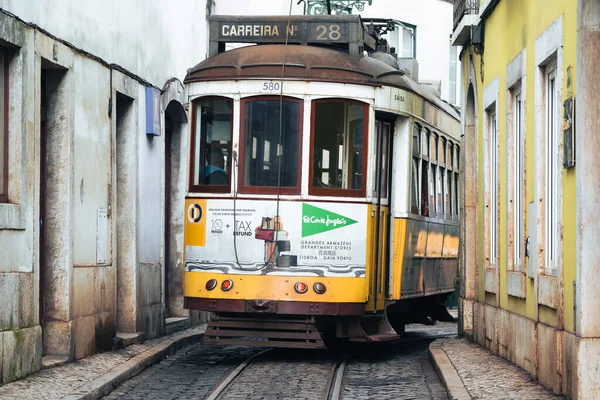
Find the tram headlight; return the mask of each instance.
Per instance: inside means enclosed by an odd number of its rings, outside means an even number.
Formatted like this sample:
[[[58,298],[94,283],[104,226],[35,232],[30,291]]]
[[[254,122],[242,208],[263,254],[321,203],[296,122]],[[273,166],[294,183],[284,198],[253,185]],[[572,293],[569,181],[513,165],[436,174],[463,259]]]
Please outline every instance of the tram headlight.
[[[226,291],[228,291],[232,289],[233,285],[234,285],[232,280],[228,279],[229,280],[224,280],[221,284],[221,290]]]
[[[215,289],[218,283],[216,279],[211,279],[206,282],[206,290],[212,291],[211,290]]]
[[[313,290],[318,294],[324,294],[326,291],[326,285],[320,282],[316,282],[313,286]]]
[[[303,282],[297,282],[294,287],[295,291],[300,294],[303,294],[307,292],[308,288],[307,284]]]

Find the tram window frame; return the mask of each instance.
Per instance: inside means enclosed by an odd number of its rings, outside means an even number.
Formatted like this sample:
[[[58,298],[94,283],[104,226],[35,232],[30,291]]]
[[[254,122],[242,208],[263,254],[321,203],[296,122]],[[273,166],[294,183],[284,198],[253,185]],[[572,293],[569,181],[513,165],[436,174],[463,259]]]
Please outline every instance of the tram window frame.
[[[453,169],[454,164],[453,159],[453,154],[454,144],[451,140],[447,140],[446,145],[446,149],[447,153],[446,156],[446,166],[447,170],[452,171]]]
[[[454,173],[454,196],[455,194],[454,207],[455,209],[453,214],[455,215],[457,220],[460,219],[459,216],[460,204],[459,202],[460,198],[459,194],[460,190],[460,181],[459,177],[460,171],[460,148],[458,144],[455,144],[454,148],[453,157],[454,169],[453,167]]]
[[[438,149],[438,164],[441,168],[446,166],[446,139],[440,136],[439,138]]]
[[[272,194],[297,195],[301,193],[302,162],[302,140],[304,112],[304,101],[295,97],[283,96],[252,96],[243,98],[240,100],[240,125],[239,146],[240,150],[239,159],[239,172],[237,178],[238,192],[244,194]],[[297,149],[296,186],[279,186],[253,185],[249,185],[245,183],[246,173],[246,141],[246,110],[247,104],[251,102],[269,100],[279,102],[281,98],[285,101],[294,103],[298,105]]]
[[[232,173],[232,152],[234,112],[234,102],[232,98],[221,96],[206,96],[197,98],[192,101],[192,122],[191,127],[189,172],[189,192],[210,193],[228,193],[231,191]],[[227,174],[227,184],[196,183],[196,173],[203,176],[204,166],[200,170],[200,165],[205,165],[207,150],[205,140],[201,139],[207,132],[200,132],[201,142],[198,146],[196,142],[198,134],[197,126],[198,120],[198,108],[203,101],[209,101],[211,100],[225,100],[229,105],[230,110],[229,139],[228,144],[221,143],[210,146],[211,150],[214,148],[224,150],[229,156],[224,163],[225,171],[230,171]],[[198,156],[198,165],[196,165],[196,160]],[[195,153],[199,151],[199,156]],[[200,176],[198,176],[198,181],[200,180]]]
[[[437,157],[438,153],[438,136],[435,132],[431,132],[429,136],[430,140],[430,158],[429,173],[428,177],[429,181],[429,212],[430,216],[435,217],[440,215],[438,203],[437,199],[438,187],[438,161]]]
[[[420,216],[431,217],[432,215],[432,211],[430,205],[430,195],[431,191],[430,184],[431,179],[430,174],[431,167],[429,155],[431,154],[430,143],[431,132],[425,128],[421,128],[421,150],[422,150],[420,166],[420,186],[419,190],[420,196]]]
[[[453,153],[454,145],[452,141],[448,139],[446,142],[446,176],[445,178],[447,187],[447,191],[445,194],[447,207],[446,212],[447,219],[453,220],[454,210],[454,206],[453,201],[454,197],[453,184]]]
[[[438,139],[438,182],[439,186],[438,191],[438,203],[440,211],[438,213],[438,217],[446,218],[447,212],[447,202],[445,201],[446,197],[445,195],[447,191],[446,184],[446,171],[445,167],[446,163],[445,161],[446,157],[446,139],[440,135]]]
[[[421,154],[421,139],[422,133],[420,124],[414,123],[413,125],[412,138],[413,142],[412,144],[413,152],[412,150],[411,170],[412,168],[411,177],[411,187],[410,191],[411,195],[411,213],[416,214],[420,214],[421,205],[420,176]]]
[[[370,108],[369,104],[354,100],[343,98],[329,98],[325,99],[316,99],[311,102],[310,152],[309,173],[309,195],[343,197],[366,197],[367,176],[368,170],[369,140],[369,131],[370,121],[369,116]],[[362,119],[363,119],[362,136],[362,142],[360,147],[352,146],[346,151],[349,153],[361,148],[362,154],[360,159],[361,163],[361,177],[360,181],[361,185],[359,189],[354,189],[331,187],[319,187],[315,186],[315,166],[314,160],[316,160],[315,149],[316,114],[318,105],[326,103],[344,103],[347,105],[356,105],[363,108]],[[349,140],[350,132],[344,132],[345,139]],[[349,120],[344,122],[349,125]],[[350,174],[349,169],[346,174]]]

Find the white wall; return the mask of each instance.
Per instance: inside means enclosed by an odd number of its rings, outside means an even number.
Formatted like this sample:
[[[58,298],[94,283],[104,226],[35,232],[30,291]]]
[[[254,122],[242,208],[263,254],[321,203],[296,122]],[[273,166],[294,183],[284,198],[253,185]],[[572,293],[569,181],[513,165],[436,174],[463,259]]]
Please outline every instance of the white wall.
[[[417,59],[419,63],[419,81],[434,80],[442,80],[442,99],[448,101],[449,91],[449,68],[450,46],[450,36],[453,26],[453,4],[438,0],[421,0],[417,1],[401,0],[374,0],[372,5],[366,7],[361,16],[365,17],[392,18],[417,26]]]
[[[167,79],[174,76],[182,80],[188,68],[192,67],[203,59],[206,53],[206,2],[202,0],[81,0],[0,0],[0,7],[14,14],[26,22],[34,23],[51,34],[101,58],[108,62],[117,64],[142,77],[154,85],[161,87]]]
[[[263,16],[268,15],[289,15],[290,1],[280,0],[215,0],[215,7],[214,14],[227,15],[259,15]],[[304,7],[303,3],[297,4],[298,0],[292,0],[292,14],[294,15],[303,14]]]
[[[442,98],[447,101],[450,92],[449,85],[450,36],[453,26],[453,7],[451,3],[439,0],[374,0],[372,6],[366,5],[360,15],[364,17],[396,19],[409,24],[417,26],[417,59],[419,63],[419,80],[442,80]],[[282,0],[216,0],[215,14],[228,15],[288,15],[290,2]],[[292,14],[303,14],[303,3],[297,4],[298,0],[292,0]],[[353,14],[359,14],[357,10],[353,8]],[[459,103],[459,97],[457,94],[455,103]],[[457,72],[461,67],[457,65]]]

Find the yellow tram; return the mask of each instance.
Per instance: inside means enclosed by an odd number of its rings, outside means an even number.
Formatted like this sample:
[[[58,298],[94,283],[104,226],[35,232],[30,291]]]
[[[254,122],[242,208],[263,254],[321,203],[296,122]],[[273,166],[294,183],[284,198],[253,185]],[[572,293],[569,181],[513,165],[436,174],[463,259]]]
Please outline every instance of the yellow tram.
[[[327,339],[358,341],[383,340],[397,338],[407,323],[447,319],[444,297],[453,292],[458,269],[460,124],[458,112],[429,90],[400,72],[384,41],[357,16],[339,16],[245,17],[211,16],[209,57],[188,71],[185,84],[191,112],[189,175],[184,224],[185,260],[184,284],[185,308],[213,312],[204,340],[211,343],[299,347],[324,347]],[[226,51],[227,43],[253,43]]]

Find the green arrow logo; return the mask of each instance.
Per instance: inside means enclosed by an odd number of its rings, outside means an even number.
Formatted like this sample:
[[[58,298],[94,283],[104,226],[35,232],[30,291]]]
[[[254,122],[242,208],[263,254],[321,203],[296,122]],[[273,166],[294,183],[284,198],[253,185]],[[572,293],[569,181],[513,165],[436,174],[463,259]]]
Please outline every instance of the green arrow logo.
[[[302,238],[320,233],[345,227],[357,223],[357,221],[330,211],[307,204],[303,203],[302,212],[303,210],[302,223]]]

